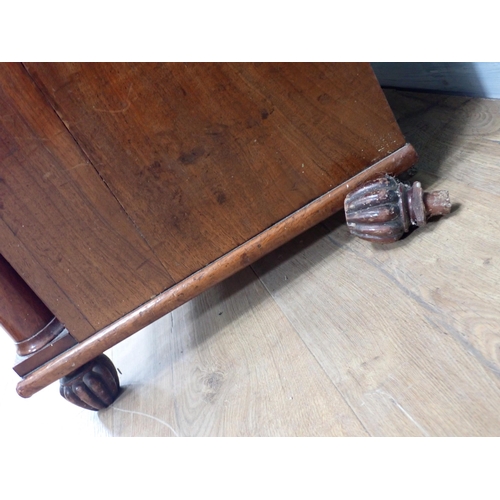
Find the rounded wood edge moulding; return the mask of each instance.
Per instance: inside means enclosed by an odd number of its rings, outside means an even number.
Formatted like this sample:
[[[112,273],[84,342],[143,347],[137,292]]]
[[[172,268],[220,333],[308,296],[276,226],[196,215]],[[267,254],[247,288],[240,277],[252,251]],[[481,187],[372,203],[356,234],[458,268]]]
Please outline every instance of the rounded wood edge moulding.
[[[173,310],[262,257],[343,208],[345,197],[360,185],[385,174],[398,175],[405,171],[415,164],[418,157],[414,149],[409,143],[400,149],[361,172],[347,181],[334,188],[251,239],[129,313],[32,372],[17,384],[17,391],[19,395],[26,398],[77,369],[102,353]]]

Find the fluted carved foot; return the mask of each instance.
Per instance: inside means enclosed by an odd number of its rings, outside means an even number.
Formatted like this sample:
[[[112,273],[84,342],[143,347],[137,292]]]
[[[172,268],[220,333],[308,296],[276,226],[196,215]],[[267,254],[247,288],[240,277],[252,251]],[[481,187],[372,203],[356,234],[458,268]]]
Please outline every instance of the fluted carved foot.
[[[97,411],[111,405],[118,396],[120,388],[118,374],[111,360],[106,356],[102,354],[65,377],[60,380],[60,394],[68,401],[80,407],[91,410]]]
[[[405,184],[390,176],[385,177],[368,182],[352,192],[345,198],[345,209],[347,226],[352,234],[370,241],[380,243],[392,243],[401,238],[413,226],[421,226],[425,225],[429,217],[450,213],[451,207],[448,191],[437,191],[430,193],[423,192],[420,182],[414,182],[412,186]]]

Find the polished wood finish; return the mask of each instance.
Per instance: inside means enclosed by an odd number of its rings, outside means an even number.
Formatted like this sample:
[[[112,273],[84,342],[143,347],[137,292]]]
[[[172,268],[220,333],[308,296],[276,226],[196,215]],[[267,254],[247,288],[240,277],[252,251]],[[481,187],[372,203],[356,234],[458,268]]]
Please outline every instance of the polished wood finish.
[[[58,382],[25,401],[14,392],[17,376],[7,368],[11,362],[10,339],[0,336],[0,366],[5,366],[0,381],[0,399],[3,408],[0,441],[12,443],[12,436],[50,436],[53,442],[107,437],[352,436],[487,436],[500,437],[500,352],[499,348],[500,302],[500,100],[453,97],[420,93],[388,91],[387,97],[405,135],[419,153],[417,180],[428,190],[449,189],[453,204],[452,214],[431,222],[409,237],[387,246],[371,244],[350,235],[341,211],[106,352],[118,369],[123,392],[111,407],[97,414],[66,404],[58,394]],[[496,453],[483,454],[494,462],[478,476],[495,475]]]
[[[225,279],[324,219],[341,209],[347,194],[352,190],[370,180],[386,174],[396,175],[406,170],[416,162],[417,158],[415,151],[411,145],[407,145],[396,152],[312,202],[303,208],[269,228],[236,249],[177,284],[117,321],[30,374],[18,384],[17,390],[21,396],[28,397],[75,369],[152,322],[195,297],[207,289]]]
[[[118,395],[120,390],[119,379],[116,369],[110,359],[106,356],[102,354],[60,380],[60,394],[68,401],[82,408],[97,411],[109,406],[114,402]]]
[[[33,371],[57,356],[77,344],[77,342],[66,329],[63,329],[59,335],[35,352],[31,354],[20,357],[17,359],[13,369],[20,377],[24,377],[29,373]]]
[[[50,311],[4,258],[1,254],[0,257],[0,323],[6,330],[15,342],[21,342],[30,338],[42,329],[52,320],[54,316]]]
[[[2,64],[0,73],[0,252],[78,341],[82,341],[220,257],[406,144],[369,64],[64,64]]]
[[[0,254],[0,324],[15,342],[17,353],[19,357],[14,369],[19,376],[24,376],[48,361],[76,344],[75,340],[59,321],[4,258]]]
[[[85,338],[173,284],[172,280],[141,235],[61,121],[51,108],[21,64],[0,64],[0,252],[78,341]]]
[[[398,240],[414,226],[420,227],[426,224],[428,218],[439,215],[450,214],[451,204],[448,192],[443,190],[429,193],[424,193],[420,182],[416,181],[412,186],[399,181],[395,177],[386,176],[371,181],[359,187],[348,194],[344,204],[347,226],[352,234],[366,240],[377,243],[392,243]]]
[[[35,353],[39,351],[53,341],[59,335],[63,332],[64,326],[57,318],[53,317],[45,327],[28,339],[20,342],[16,343],[16,349],[19,356],[26,356]]]
[[[27,397],[57,378],[67,375],[110,347],[340,209],[347,193],[358,185],[383,173],[396,174],[410,167],[416,160],[415,150],[406,143],[369,64],[24,64],[0,65],[0,251],[79,343],[38,368],[34,360],[17,390]],[[36,358],[41,362],[72,339],[63,336]]]
[[[369,64],[28,64],[26,68],[88,158],[174,280],[178,282],[246,241],[303,206],[404,145],[405,141],[393,117]]]
[[[0,323],[16,343],[17,353],[22,356],[33,353],[46,345],[62,331],[63,327],[50,311],[4,258],[0,254]]]
[[[405,142],[369,65],[355,64],[26,64],[25,68],[83,152],[85,159],[74,164],[97,172],[106,188],[113,195],[173,280],[178,282],[226,253],[402,146]],[[153,293],[134,291],[135,307],[149,300]],[[86,307],[84,316],[95,326],[95,312]],[[107,294],[108,310],[113,310],[118,299]],[[88,331],[70,329],[79,340],[85,337]],[[115,285],[113,274],[103,270],[103,275]],[[100,280],[87,278],[93,287],[100,287]],[[81,308],[82,300],[76,296],[74,302]],[[172,284],[163,280],[163,290]]]

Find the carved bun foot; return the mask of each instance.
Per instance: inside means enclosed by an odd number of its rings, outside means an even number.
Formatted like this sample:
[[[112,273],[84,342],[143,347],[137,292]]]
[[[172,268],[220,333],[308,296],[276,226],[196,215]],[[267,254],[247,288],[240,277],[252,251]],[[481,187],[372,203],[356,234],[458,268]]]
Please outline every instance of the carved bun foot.
[[[352,234],[369,241],[380,243],[391,243],[396,241],[409,231],[411,225],[418,226],[425,225],[429,217],[450,213],[451,207],[448,191],[437,191],[430,193],[423,192],[420,182],[415,182],[412,186],[405,184],[390,176],[387,176],[367,183],[350,193],[345,200],[345,209],[347,226]]]
[[[60,380],[60,394],[68,401],[80,407],[87,409],[96,411],[110,406],[118,396],[120,388],[118,374],[111,360],[106,356],[102,354]]]

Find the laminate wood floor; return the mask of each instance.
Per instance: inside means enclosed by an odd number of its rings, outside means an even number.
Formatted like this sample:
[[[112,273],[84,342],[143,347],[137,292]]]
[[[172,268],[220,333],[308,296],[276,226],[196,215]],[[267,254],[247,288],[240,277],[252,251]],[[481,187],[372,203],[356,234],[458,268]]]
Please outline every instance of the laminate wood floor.
[[[30,433],[52,437],[87,436],[498,436],[500,432],[500,205],[500,101],[407,92],[389,91],[385,92],[404,133],[420,154],[419,170],[413,179],[421,181],[425,189],[448,189],[453,203],[452,213],[423,227],[396,244],[376,246],[350,236],[340,214],[333,217],[107,352],[119,369],[124,390],[114,406],[98,413],[78,409],[59,398],[57,383],[25,401],[14,393],[18,378],[11,369],[14,349],[6,335],[0,336],[2,439]]]

